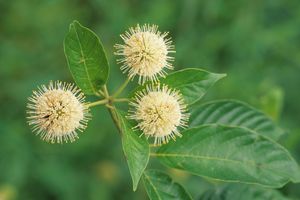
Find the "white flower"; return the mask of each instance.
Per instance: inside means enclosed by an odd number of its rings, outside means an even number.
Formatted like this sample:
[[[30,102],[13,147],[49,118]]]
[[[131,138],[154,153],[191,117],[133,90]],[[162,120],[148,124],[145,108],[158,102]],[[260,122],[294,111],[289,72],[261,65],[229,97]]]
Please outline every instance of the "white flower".
[[[180,93],[174,89],[170,89],[164,84],[161,88],[159,85],[155,86],[148,86],[144,90],[137,93],[135,99],[129,104],[134,107],[129,112],[129,118],[136,120],[139,124],[135,127],[140,129],[146,137],[155,137],[154,143],[156,144],[167,143],[171,138],[175,140],[175,136],[181,136],[178,130],[179,127],[186,127],[188,121],[189,115],[187,112],[186,105]]]
[[[82,131],[86,128],[88,120],[90,119],[89,109],[84,105],[84,101],[85,97],[77,87],[73,84],[68,84],[57,81],[55,82],[50,82],[49,86],[42,85],[37,91],[33,91],[33,95],[29,99],[29,103],[27,104],[29,125],[33,125],[33,131],[35,131],[37,135],[40,135],[43,140],[53,143],[61,143],[70,141],[73,142],[78,137],[77,130]]]
[[[139,77],[139,83],[142,84],[146,81],[157,81],[158,76],[164,77],[166,73],[165,68],[169,69],[173,69],[172,64],[169,62],[174,61],[174,58],[167,54],[174,53],[174,47],[170,38],[167,38],[168,32],[162,33],[158,30],[158,26],[154,25],[146,25],[141,26],[137,25],[135,28],[131,28],[121,36],[125,44],[116,44],[115,47],[117,50],[115,54],[117,55],[124,56],[117,61],[123,64],[121,69],[125,74],[127,71],[129,76],[132,80],[137,74]]]

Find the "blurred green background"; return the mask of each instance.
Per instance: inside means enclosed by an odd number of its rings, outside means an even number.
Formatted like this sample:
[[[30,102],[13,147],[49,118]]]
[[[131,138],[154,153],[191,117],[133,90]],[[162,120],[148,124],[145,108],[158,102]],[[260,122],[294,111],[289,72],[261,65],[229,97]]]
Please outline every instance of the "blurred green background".
[[[87,129],[76,143],[61,145],[52,145],[42,141],[32,133],[25,120],[27,98],[38,84],[46,84],[51,80],[72,81],[64,56],[62,42],[72,20],[76,19],[93,30],[100,36],[105,47],[112,68],[108,89],[113,90],[124,81],[125,77],[120,71],[114,55],[113,44],[120,42],[119,34],[138,23],[152,23],[160,25],[160,31],[169,31],[176,46],[176,60],[174,64],[176,70],[186,67],[197,67],[219,73],[228,73],[227,77],[211,89],[203,101],[224,98],[235,98],[245,101],[262,110],[279,123],[288,133],[279,141],[289,149],[300,163],[300,91],[300,0],[234,0],[230,1],[220,0],[170,0],[166,1],[156,0],[149,1],[127,0],[64,0],[0,0],[0,174],[0,200],[20,199],[25,200],[36,200],[128,199],[147,199],[144,189],[140,186],[137,192],[133,193],[128,169],[123,155],[119,136],[105,109],[99,106],[92,110],[93,118]],[[210,185],[199,177],[191,177],[177,171],[171,171],[172,177],[182,183],[196,197]],[[286,195],[300,199],[300,185],[290,184],[280,190]],[[150,165],[161,167],[156,162]]]

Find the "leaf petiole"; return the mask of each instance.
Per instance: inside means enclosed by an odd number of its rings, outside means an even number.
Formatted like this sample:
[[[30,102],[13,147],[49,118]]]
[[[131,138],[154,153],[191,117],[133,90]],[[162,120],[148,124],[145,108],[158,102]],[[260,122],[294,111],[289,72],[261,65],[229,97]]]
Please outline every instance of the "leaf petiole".
[[[122,93],[122,92],[126,87],[128,84],[130,80],[129,76],[125,81],[118,89],[113,95],[113,97],[117,97],[118,95]]]
[[[117,98],[112,100],[114,102],[127,102],[131,101],[127,98]]]
[[[87,107],[94,107],[92,106],[107,104],[108,103],[108,99],[104,99],[94,102],[86,104]]]
[[[153,157],[157,157],[157,153],[150,153],[150,156]],[[151,147],[151,146],[150,145],[150,147]]]

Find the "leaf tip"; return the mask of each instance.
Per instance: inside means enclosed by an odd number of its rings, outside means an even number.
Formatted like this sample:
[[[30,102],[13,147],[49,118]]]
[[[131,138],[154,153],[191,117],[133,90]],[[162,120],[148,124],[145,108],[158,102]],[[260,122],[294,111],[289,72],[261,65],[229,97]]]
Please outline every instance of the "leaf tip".
[[[219,74],[219,78],[221,79],[227,77],[227,74],[223,73],[224,74]]]
[[[76,26],[80,26],[82,25],[78,22],[80,21],[74,20],[70,23],[69,27],[69,31],[70,30],[76,27]]]
[[[137,189],[138,184],[137,183],[133,183],[133,191],[134,193]]]
[[[78,20],[73,20],[71,24],[80,24]]]

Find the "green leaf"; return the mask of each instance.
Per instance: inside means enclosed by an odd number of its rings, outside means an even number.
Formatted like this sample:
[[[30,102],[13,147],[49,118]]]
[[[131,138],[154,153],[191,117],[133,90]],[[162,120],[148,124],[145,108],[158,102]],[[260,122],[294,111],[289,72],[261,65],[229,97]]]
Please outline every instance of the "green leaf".
[[[117,115],[119,120],[120,120],[120,124],[122,133],[122,141],[123,149],[127,162],[132,179],[133,183],[133,190],[135,191],[137,188],[140,179],[148,163],[150,154],[149,144],[144,136],[140,137],[139,137],[137,132],[133,130],[131,125],[126,118],[125,115],[120,112],[116,111]]]
[[[70,24],[69,31],[65,38],[64,43],[64,49],[65,55],[67,59],[68,65],[72,75],[76,83],[81,89],[85,94],[95,94],[97,95],[102,86],[107,82],[109,71],[109,67],[105,53],[102,45],[99,39],[96,34],[89,29],[83,26],[79,22],[75,21]]]
[[[255,131],[260,134],[271,138],[276,140],[285,132],[280,128],[267,116],[263,113],[248,105],[244,103],[238,101],[232,100],[221,100],[207,103],[199,106],[194,106],[190,108],[191,115],[190,120],[190,127],[193,127],[205,124],[213,124],[213,123],[226,125],[237,126],[248,128]]]
[[[166,84],[173,88],[179,89],[183,96],[187,104],[192,104],[200,100],[206,93],[209,88],[214,85],[217,81],[226,76],[225,74],[219,74],[213,73],[199,69],[193,68],[187,68],[189,69],[184,69],[170,74],[164,79],[160,80],[162,84]]]
[[[250,185],[238,184],[227,184],[227,185],[220,187],[215,188],[207,191],[198,199],[201,200],[240,200],[238,199],[247,200],[288,200],[289,198],[283,196],[279,191]]]
[[[271,117],[275,120],[278,120],[280,116],[282,110],[284,99],[284,91],[280,87],[276,87],[272,86],[274,87],[269,87],[267,91],[264,91],[264,95],[259,98],[260,108],[265,112]]]
[[[144,185],[148,195],[151,200],[177,200],[175,199],[182,200],[189,200],[193,199],[190,196],[180,184],[173,182],[173,180],[166,174],[162,172],[155,170],[148,170],[144,172],[143,179]]]
[[[300,173],[298,165],[288,152],[281,146],[275,142],[254,132],[244,128],[238,127],[230,127],[219,125],[215,125],[211,124],[189,129],[182,132],[183,137],[169,143],[159,148],[156,155],[164,164],[170,167],[181,169],[200,176],[220,180],[232,182],[239,182],[256,184],[276,188],[281,187],[289,181],[300,182]]]
[[[180,91],[183,96],[185,100],[185,103],[189,104],[193,104],[200,100],[206,93],[209,88],[214,85],[217,81],[226,76],[225,74],[218,74],[205,71],[200,69],[194,68],[188,68],[186,69],[180,70],[172,73],[163,78],[160,79],[160,83],[168,85],[170,88],[174,88],[180,90]],[[144,86],[140,86],[134,90],[134,93],[145,88],[146,83]]]

